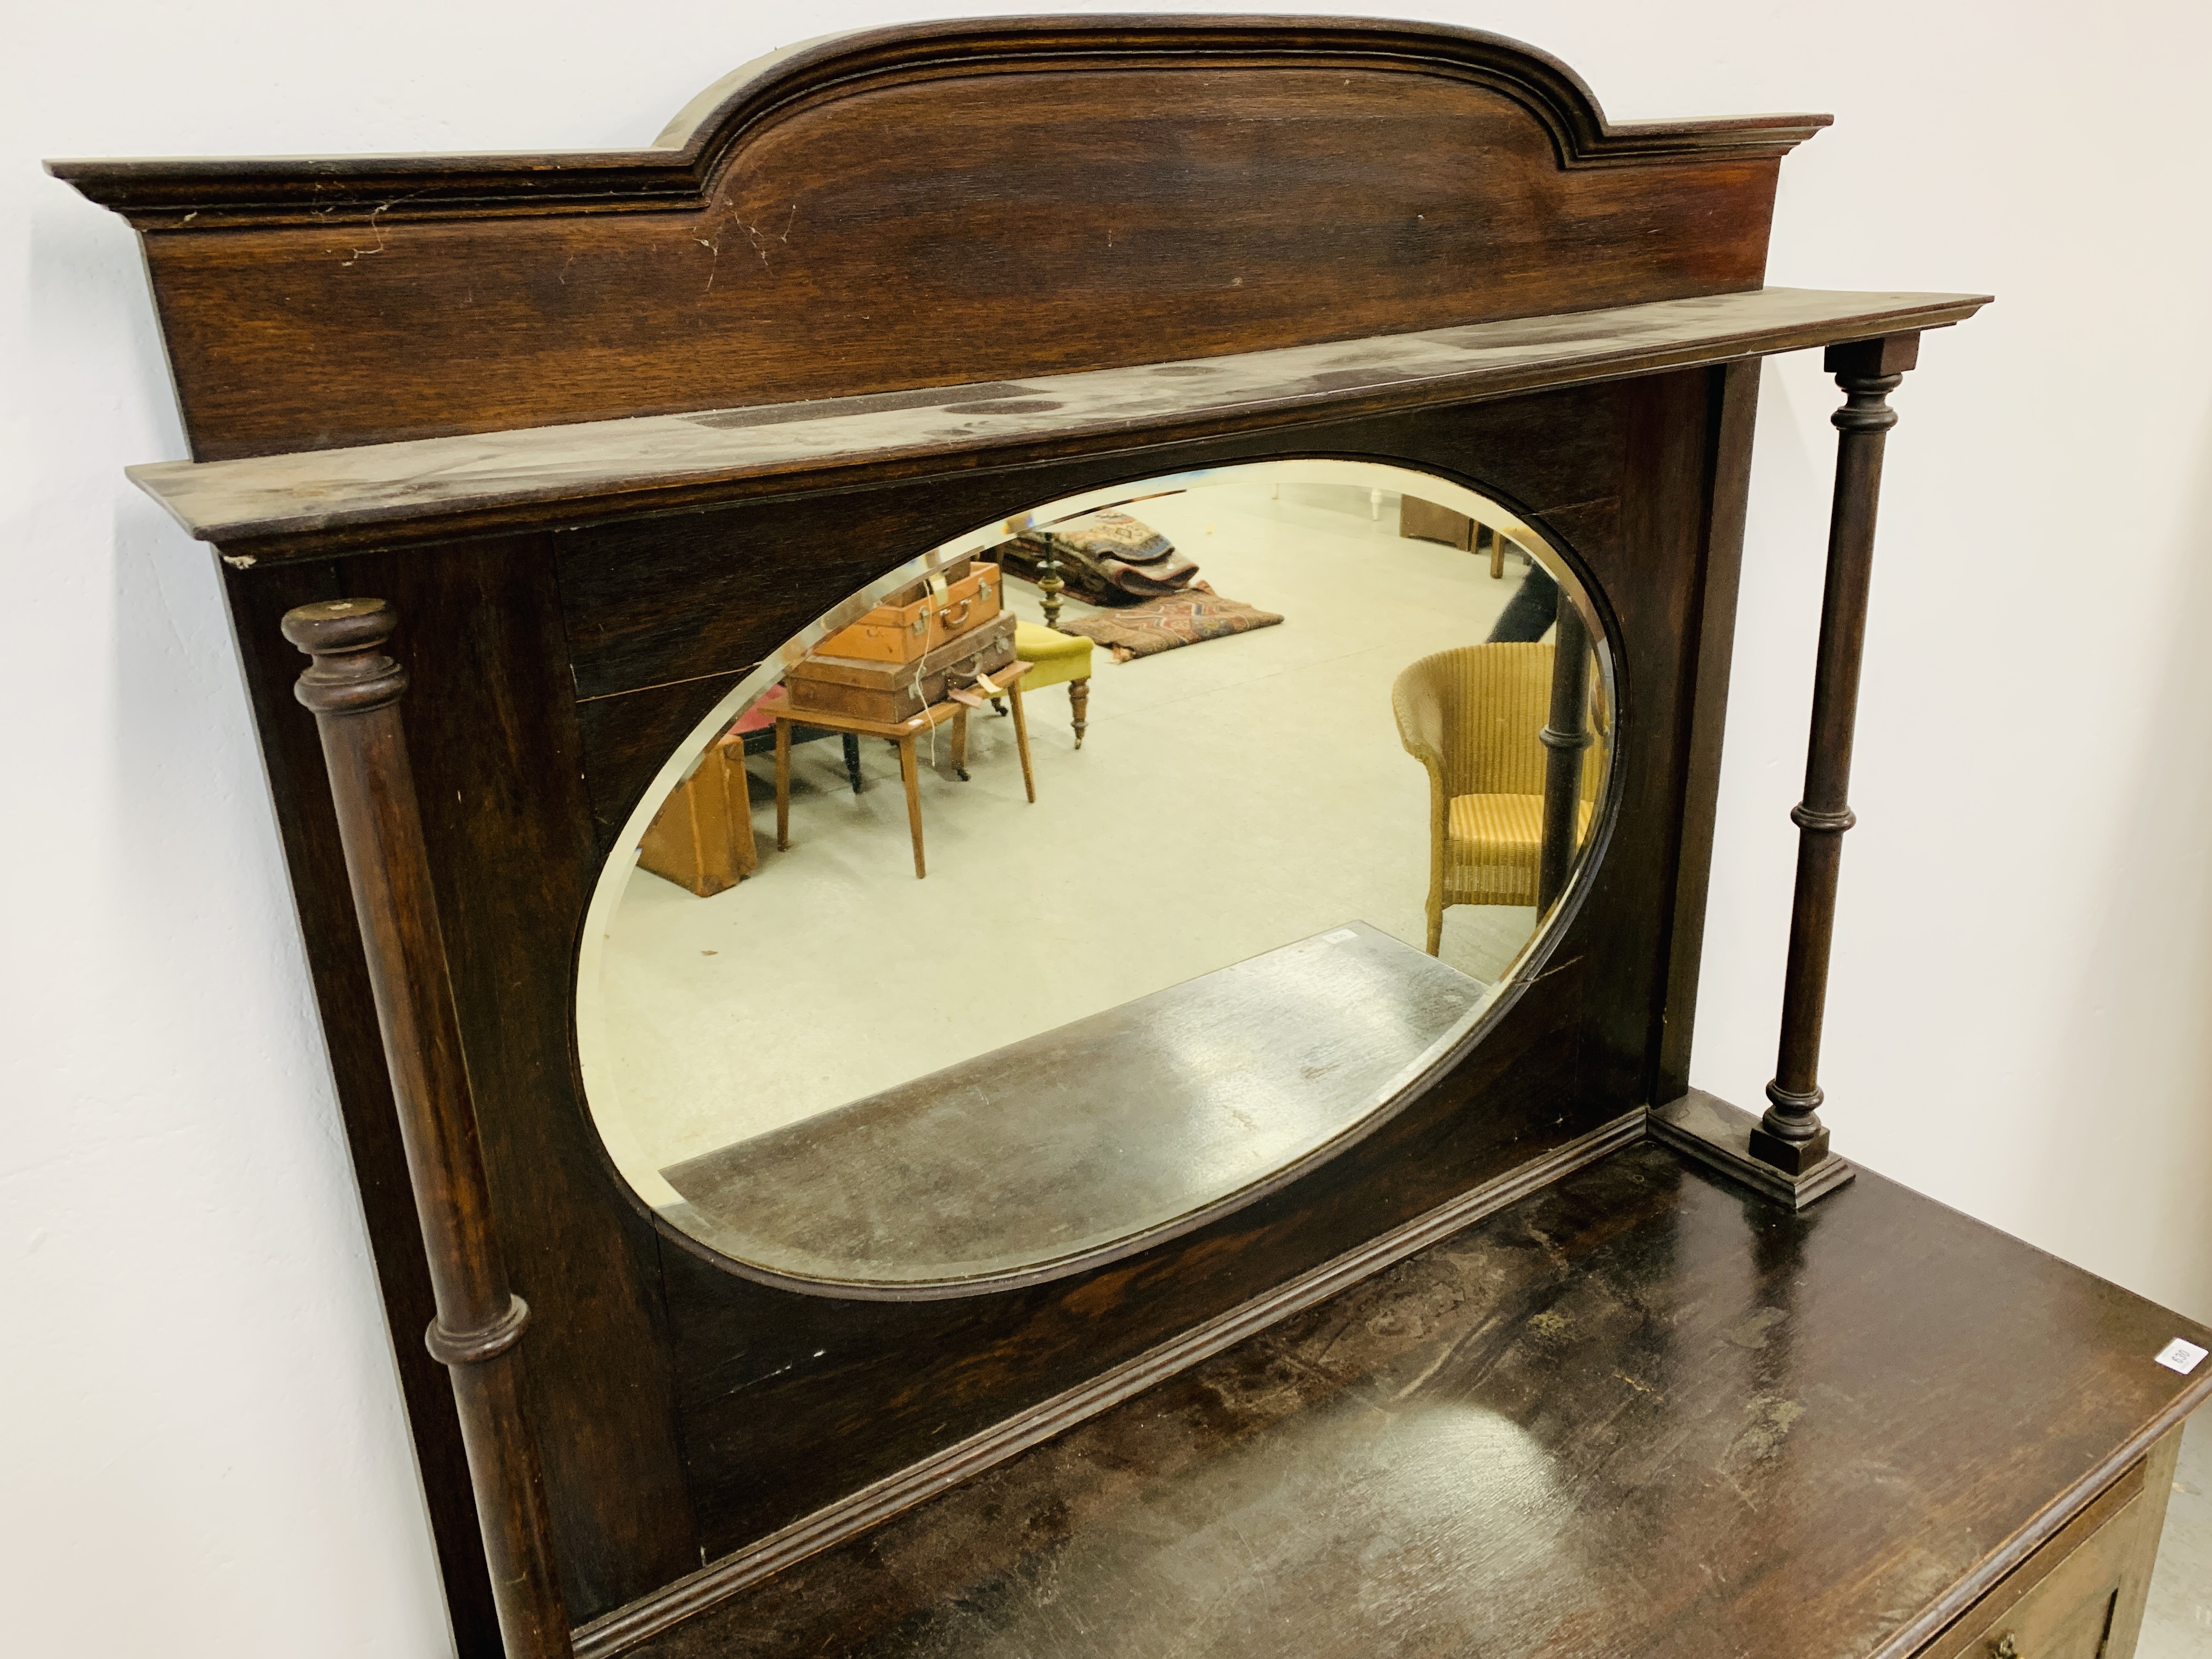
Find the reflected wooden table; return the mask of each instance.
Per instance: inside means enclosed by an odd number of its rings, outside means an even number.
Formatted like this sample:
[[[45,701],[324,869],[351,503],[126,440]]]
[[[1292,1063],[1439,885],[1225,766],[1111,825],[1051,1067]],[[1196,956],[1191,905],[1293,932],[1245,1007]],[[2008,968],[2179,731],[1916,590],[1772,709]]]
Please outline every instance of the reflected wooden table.
[[[793,708],[785,688],[780,687],[760,700],[755,708],[775,720],[777,848],[788,850],[791,731],[796,726],[859,737],[873,736],[892,742],[897,748],[908,809],[916,878],[927,878],[916,749],[917,738],[951,721],[954,771],[965,781],[969,703],[951,699],[930,705],[904,722],[890,723],[813,708]],[[1010,667],[1010,682],[1003,693],[1010,701],[1027,799],[1034,805],[1036,796],[1019,680],[1032,665],[1017,660]]]

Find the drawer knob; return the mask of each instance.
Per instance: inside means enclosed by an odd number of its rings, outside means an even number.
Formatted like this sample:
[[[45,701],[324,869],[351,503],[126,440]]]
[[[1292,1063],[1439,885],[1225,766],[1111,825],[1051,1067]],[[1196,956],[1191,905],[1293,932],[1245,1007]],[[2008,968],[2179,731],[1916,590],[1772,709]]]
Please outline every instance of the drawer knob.
[[[2021,1659],[2013,1632],[2008,1632],[1988,1644],[1991,1659]]]

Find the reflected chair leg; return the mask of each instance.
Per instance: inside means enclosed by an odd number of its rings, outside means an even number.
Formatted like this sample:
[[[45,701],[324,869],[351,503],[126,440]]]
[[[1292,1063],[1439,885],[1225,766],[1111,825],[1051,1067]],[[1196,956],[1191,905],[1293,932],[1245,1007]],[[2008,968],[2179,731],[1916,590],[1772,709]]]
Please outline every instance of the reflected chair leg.
[[[1028,801],[1033,805],[1036,799],[1026,725],[1024,702],[1019,684],[1016,683],[1009,690],[1018,750]]]
[[[959,780],[964,782],[970,781],[967,765],[969,730],[967,709],[963,707],[954,715],[951,754],[953,769]]]
[[[908,805],[915,872],[917,879],[926,878],[922,824],[918,777],[918,761],[913,738],[908,737],[896,740]]]
[[[1075,748],[1080,750],[1087,727],[1087,705],[1090,689],[1087,678],[1069,682],[1069,694],[1072,708]]]
[[[848,732],[841,735],[844,762],[852,789],[856,795],[862,792],[862,779],[859,739],[856,734]]]
[[[775,720],[775,766],[777,830],[776,844],[779,851],[787,850],[790,787],[791,726],[789,721],[780,718]]]

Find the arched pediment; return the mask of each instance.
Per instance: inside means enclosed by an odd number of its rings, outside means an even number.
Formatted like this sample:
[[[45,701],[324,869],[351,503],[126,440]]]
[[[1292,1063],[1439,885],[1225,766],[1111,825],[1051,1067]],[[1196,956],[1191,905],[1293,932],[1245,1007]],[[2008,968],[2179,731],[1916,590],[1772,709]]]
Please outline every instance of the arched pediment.
[[[142,228],[195,454],[208,459],[1007,379],[1745,290],[1760,285],[1778,158],[1826,119],[1803,115],[1613,125],[1571,70],[1502,37],[1427,24],[1293,18],[1089,19],[940,21],[840,36],[777,54],[709,88],[647,149],[564,154],[52,163],[53,171]]]

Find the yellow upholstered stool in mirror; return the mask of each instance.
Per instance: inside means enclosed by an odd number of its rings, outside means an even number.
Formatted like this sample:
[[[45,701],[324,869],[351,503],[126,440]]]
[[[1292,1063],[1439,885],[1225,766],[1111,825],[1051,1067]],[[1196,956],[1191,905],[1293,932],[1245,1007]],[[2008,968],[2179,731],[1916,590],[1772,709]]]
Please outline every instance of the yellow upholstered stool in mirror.
[[[1025,696],[1049,685],[1066,684],[1069,690],[1076,748],[1080,749],[1085,731],[1093,641],[1086,637],[1067,635],[1024,621],[1017,623],[1015,647],[1017,659],[1034,665],[1020,682]]]

